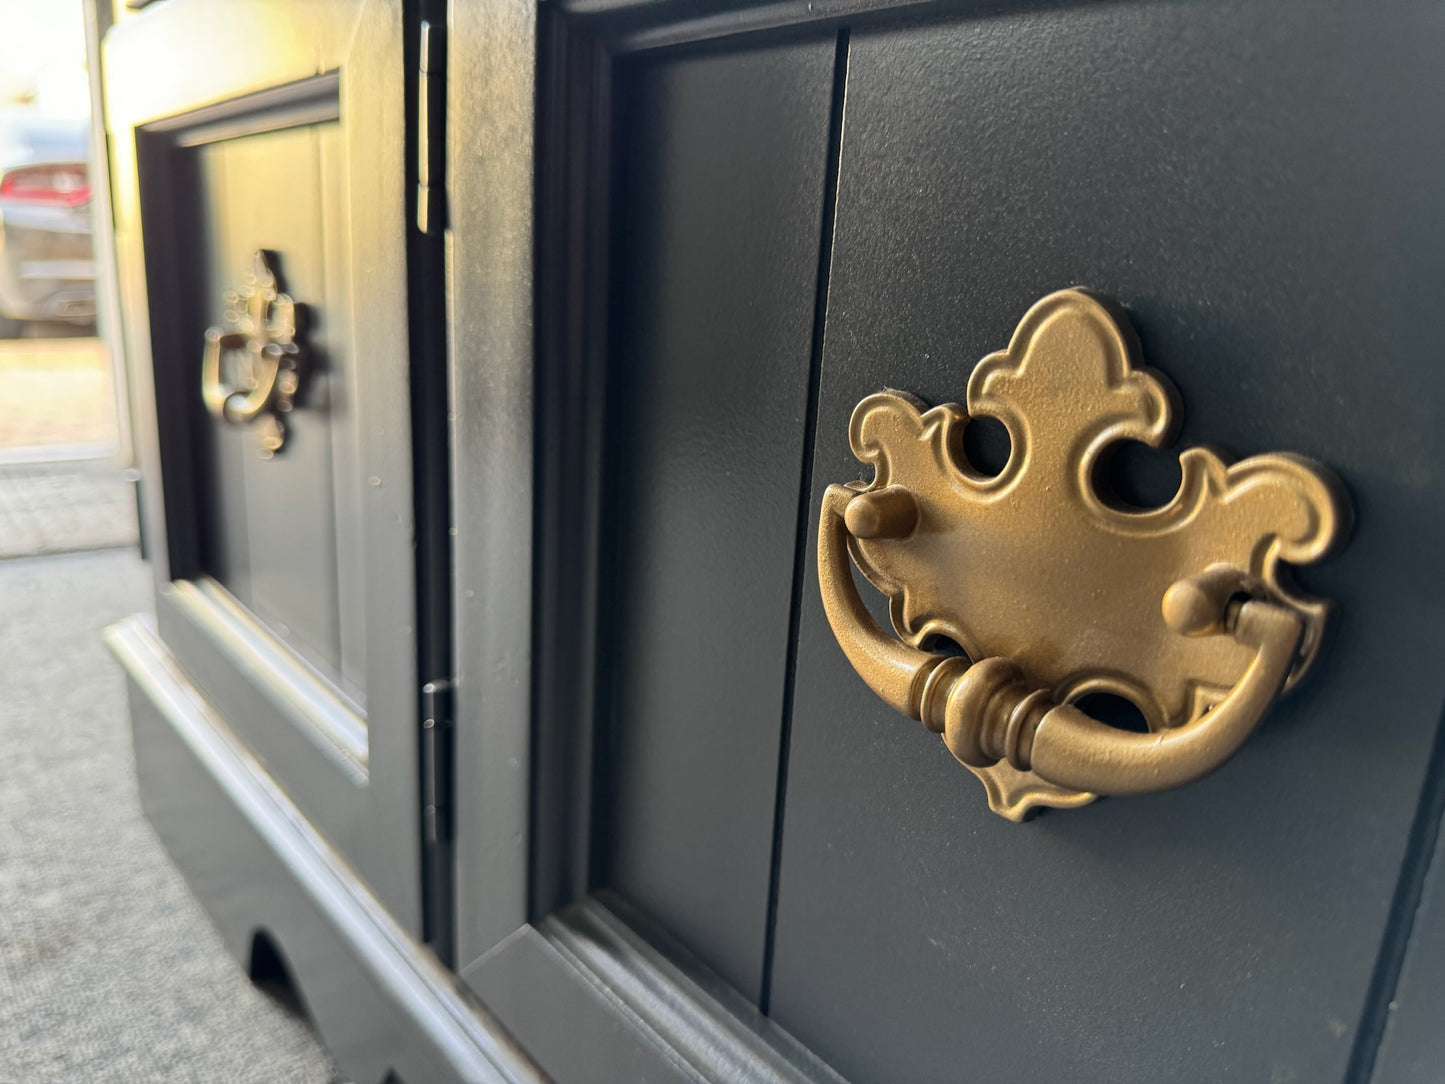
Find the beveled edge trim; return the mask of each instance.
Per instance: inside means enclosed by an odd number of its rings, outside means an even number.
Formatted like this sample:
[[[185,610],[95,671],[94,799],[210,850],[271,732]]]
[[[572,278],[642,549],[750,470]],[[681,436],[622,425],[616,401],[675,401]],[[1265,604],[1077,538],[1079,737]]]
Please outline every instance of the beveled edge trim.
[[[454,976],[400,927],[250,755],[186,677],[146,615],[134,615],[106,628],[102,637],[139,692],[147,698],[262,840],[365,971],[407,1011],[412,1023],[463,1080],[543,1083],[546,1079],[537,1066],[483,1007],[463,995]]]
[[[771,34],[836,33],[840,28],[855,29],[887,20],[917,21],[979,14],[982,10],[1000,10],[996,4],[986,9],[976,0],[754,0],[722,11],[686,0],[562,0],[561,7],[567,16],[601,24],[600,33],[613,56],[625,56],[699,44]],[[1002,11],[1020,7],[1018,0],[1005,0]]]
[[[454,793],[455,921],[457,961],[473,961],[530,918],[530,863],[533,852],[533,688],[537,453],[535,420],[537,379],[535,174],[538,25],[549,6],[530,0],[492,0],[486,3],[453,3],[449,10],[447,102],[448,281],[448,376],[453,410],[448,420],[452,462],[466,467],[452,472],[452,612],[456,697],[452,751],[457,775],[469,783]]]
[[[137,127],[144,133],[171,133],[176,146],[192,147],[239,137],[340,119],[340,71],[332,71],[267,88],[144,123]]]
[[[301,658],[260,624],[221,584],[206,576],[195,581],[173,581],[165,591],[177,609],[234,661],[240,674],[281,708],[283,713],[325,739],[357,783],[368,782],[368,734],[365,718]]]
[[[631,924],[598,898],[590,898],[543,918],[535,927],[570,966],[644,1026],[664,1049],[708,1079],[785,1082],[792,1084],[844,1084],[843,1078],[780,1026],[764,1016],[720,979],[712,982],[688,972],[638,934]]]
[[[462,972],[462,980],[548,1072],[560,1081],[587,1082],[592,1080],[647,1081],[653,1084],[704,1084],[721,1076],[710,1076],[670,1047],[657,1033],[533,925],[525,922]],[[606,1078],[596,1076],[605,1067]]]

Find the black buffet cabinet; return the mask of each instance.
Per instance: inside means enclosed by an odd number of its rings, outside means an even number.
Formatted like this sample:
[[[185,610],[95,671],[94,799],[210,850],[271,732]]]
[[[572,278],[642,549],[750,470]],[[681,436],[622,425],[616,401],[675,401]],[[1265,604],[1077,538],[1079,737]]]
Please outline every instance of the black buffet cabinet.
[[[1438,1082],[1445,1072],[1445,874],[1438,835],[1445,802],[1445,378],[1433,328],[1445,288],[1445,13],[1436,3],[554,0],[160,0],[117,19],[103,47],[116,243],[156,608],[107,634],[128,675],[140,795],[151,819],[233,952],[259,978],[284,970],[344,1071],[361,1084],[469,1080]]]

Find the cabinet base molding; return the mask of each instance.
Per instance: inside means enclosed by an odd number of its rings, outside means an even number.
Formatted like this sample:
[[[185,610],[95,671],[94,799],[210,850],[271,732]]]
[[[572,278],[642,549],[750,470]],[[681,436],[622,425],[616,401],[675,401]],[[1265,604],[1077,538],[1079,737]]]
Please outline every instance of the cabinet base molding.
[[[185,676],[147,618],[135,615],[107,629],[106,641],[126,672],[140,796],[146,814],[232,953],[245,967],[257,937],[265,937],[280,952],[311,1021],[345,1073],[360,1084],[384,1081],[533,1081],[545,1078],[509,1035],[430,953],[387,915],[355,875],[306,821]]]

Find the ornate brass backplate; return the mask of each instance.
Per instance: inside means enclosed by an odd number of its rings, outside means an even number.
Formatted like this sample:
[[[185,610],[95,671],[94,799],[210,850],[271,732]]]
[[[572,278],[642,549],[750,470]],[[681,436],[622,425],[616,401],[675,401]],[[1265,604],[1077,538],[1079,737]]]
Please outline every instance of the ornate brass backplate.
[[[266,252],[255,251],[250,272],[245,275],[241,289],[226,292],[225,327],[213,326],[206,331],[202,370],[202,398],[211,414],[221,420],[237,424],[256,423],[260,457],[269,459],[284,446],[287,434],[284,418],[293,408],[300,385],[305,354],[298,340],[297,307],[291,297],[279,290],[277,277]]]
[[[1340,484],[1319,464],[1292,454],[1263,454],[1232,464],[1215,451],[1195,446],[1181,452],[1182,484],[1171,502],[1158,509],[1127,508],[1100,495],[1095,483],[1102,452],[1120,440],[1167,446],[1179,415],[1176,394],[1161,374],[1143,367],[1129,322],[1107,300],[1078,289],[1044,297],[1023,317],[1007,350],[982,359],[967,384],[967,410],[949,403],[930,409],[907,393],[886,390],[862,400],[850,420],[851,449],[876,472],[872,482],[830,486],[824,498],[819,539],[820,584],[828,618],[841,646],[865,682],[887,702],[941,734],[950,750],[983,781],[993,810],[1018,821],[1034,806],[1079,807],[1100,794],[1144,793],[1182,784],[1210,772],[1231,756],[1278,694],[1301,679],[1318,652],[1330,604],[1291,589],[1283,566],[1318,561],[1344,536],[1349,505]],[[1013,447],[1002,473],[989,478],[969,463],[960,439],[971,416],[995,417],[1006,427]],[[1115,730],[1072,705],[1095,691],[1120,695],[1137,705],[1151,733]],[[873,622],[857,593],[848,558],[889,601],[895,639]],[[941,635],[958,643],[968,657],[949,657],[926,650]]]

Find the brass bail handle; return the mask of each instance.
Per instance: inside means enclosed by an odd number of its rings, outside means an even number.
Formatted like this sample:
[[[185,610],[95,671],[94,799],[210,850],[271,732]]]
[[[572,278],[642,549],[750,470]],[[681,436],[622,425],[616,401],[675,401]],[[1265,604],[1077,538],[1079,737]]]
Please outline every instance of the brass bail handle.
[[[202,370],[202,397],[210,413],[219,420],[239,424],[252,421],[268,406],[275,391],[281,364],[280,352],[271,344],[261,346],[242,333],[232,332],[214,326],[206,330]],[[232,351],[245,351],[249,376],[243,387],[233,387],[223,382],[221,375],[222,354]]]
[[[914,531],[919,517],[912,496],[898,486],[863,493],[835,484],[825,492],[818,541],[819,574],[825,613],[844,654],[868,686],[888,704],[941,735],[949,750],[965,765],[984,768],[1004,761],[1019,771],[1030,771],[1058,786],[1099,795],[1137,795],[1176,787],[1210,774],[1234,754],[1284,687],[1302,641],[1303,623],[1289,608],[1263,600],[1239,598],[1246,579],[1233,570],[1218,566],[1172,584],[1161,601],[1166,622],[1181,636],[1227,635],[1256,653],[1235,687],[1205,715],[1183,726],[1155,734],[1137,734],[1110,727],[1071,705],[1055,703],[1047,690],[1031,687],[1018,666],[1001,656],[972,661],[918,650],[883,631],[864,607],[849,566],[848,537],[902,537]]]
[[[1180,786],[1215,770],[1240,747],[1277,696],[1297,682],[1317,656],[1331,604],[1295,590],[1285,567],[1318,561],[1344,536],[1351,514],[1343,489],[1325,468],[1299,455],[1269,452],[1233,463],[1208,446],[1181,450],[1179,491],[1160,508],[1124,507],[1096,489],[1105,450],[1128,440],[1163,448],[1177,429],[1178,397],[1163,375],[1142,365],[1133,331],[1119,306],[1086,290],[1068,289],[1044,297],[1025,314],[1006,349],[982,358],[969,377],[965,403],[930,406],[902,391],[882,390],[859,402],[848,425],[851,450],[874,474],[872,481],[829,486],[822,503],[817,552],[821,593],[831,630],[859,676],[889,705],[941,735],[951,753],[982,781],[993,811],[1019,821],[1035,806],[1078,807],[1101,795],[1141,794]],[[991,475],[968,461],[964,428],[981,415],[999,420],[1008,432],[1011,451],[1001,471]],[[1112,727],[1076,706],[1090,692],[1120,696],[1139,709],[1147,734]],[[892,630],[885,632],[862,604],[853,568],[888,599]],[[925,649],[937,635],[955,639],[967,657],[944,656]]]
[[[242,289],[228,292],[225,326],[213,326],[206,330],[201,370],[201,396],[208,411],[218,420],[233,424],[259,423],[257,434],[262,458],[271,458],[283,445],[287,436],[283,416],[291,411],[300,385],[300,366],[304,354],[296,338],[296,305],[290,296],[278,290],[276,276],[265,251],[257,251]],[[230,369],[230,381],[223,374],[224,368]]]

